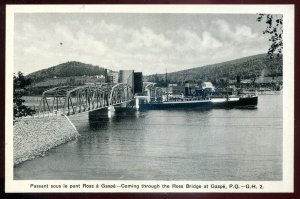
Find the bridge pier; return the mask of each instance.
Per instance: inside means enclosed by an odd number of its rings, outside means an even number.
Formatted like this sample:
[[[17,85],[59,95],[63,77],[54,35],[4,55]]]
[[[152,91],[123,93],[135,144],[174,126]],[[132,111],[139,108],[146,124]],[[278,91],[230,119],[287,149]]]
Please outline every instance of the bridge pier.
[[[118,113],[130,111],[134,111],[137,109],[134,109],[135,103],[134,105],[135,101],[134,99],[133,101],[129,102],[125,102],[118,105],[119,106],[114,106],[115,112]]]
[[[136,110],[139,110],[139,102],[140,104],[138,96],[135,101],[135,104]]]
[[[96,110],[92,111],[91,110],[88,114],[88,117],[90,121],[108,121],[111,116],[111,110],[108,109],[110,108],[103,108],[101,109]]]

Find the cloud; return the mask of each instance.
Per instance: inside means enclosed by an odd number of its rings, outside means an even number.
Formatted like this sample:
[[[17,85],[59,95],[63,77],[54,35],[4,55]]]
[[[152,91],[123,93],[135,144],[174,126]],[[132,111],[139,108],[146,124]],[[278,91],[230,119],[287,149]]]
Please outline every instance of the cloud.
[[[172,46],[172,42],[165,37],[165,35],[161,34],[154,33],[153,30],[147,27],[143,27],[139,30],[132,30],[130,40],[126,46],[131,50],[134,50],[147,49],[148,52],[158,53],[163,51],[164,49]]]
[[[236,26],[236,31],[234,33],[235,39],[239,42],[243,42],[255,39],[258,35],[257,33],[252,33],[252,32],[251,28],[245,25],[239,25],[241,26]]]
[[[51,21],[47,24],[39,23],[32,21],[28,21],[19,24],[15,31],[15,57],[16,69],[24,71],[28,73],[34,70],[52,66],[61,63],[74,60],[97,65],[115,70],[122,69],[134,69],[149,73],[164,72],[166,67],[171,71],[206,65],[237,58],[248,55],[247,52],[255,53],[259,53],[262,47],[258,42],[261,37],[245,24],[241,25],[237,24],[233,25],[223,19],[211,21],[201,21],[198,27],[191,27],[177,26],[174,28],[159,28],[145,24],[142,26],[128,26],[104,20],[97,20],[91,19],[79,22],[75,20],[63,21]],[[17,68],[22,65],[23,68]]]
[[[259,35],[257,33],[253,33],[250,27],[249,27],[245,25],[241,25],[239,24],[234,27],[230,25],[227,21],[223,20],[216,20],[214,21],[213,21],[210,27],[210,32],[217,38],[225,42],[232,43],[241,43],[255,38]]]
[[[212,21],[208,29],[209,29],[209,33],[210,32],[218,39],[222,41],[229,41],[233,39],[234,39],[234,33],[233,33],[229,24],[227,21],[219,19],[219,20]]]
[[[176,44],[174,47],[181,55],[185,55],[197,56],[197,54],[200,54],[206,51],[216,50],[221,47],[224,44],[212,36],[209,32],[205,31],[199,34],[193,31],[189,30],[182,30],[182,29],[175,32],[172,37],[172,42]]]

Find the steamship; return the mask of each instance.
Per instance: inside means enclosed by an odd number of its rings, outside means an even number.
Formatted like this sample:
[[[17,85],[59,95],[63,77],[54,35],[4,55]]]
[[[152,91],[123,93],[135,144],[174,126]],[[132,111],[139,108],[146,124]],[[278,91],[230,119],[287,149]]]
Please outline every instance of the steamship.
[[[204,82],[205,85],[199,90],[193,94],[191,93],[191,89],[188,82],[186,82],[185,87],[185,93],[178,95],[174,95],[166,91],[165,94],[158,97],[157,96],[151,97],[151,95],[145,96],[136,96],[139,102],[139,108],[143,110],[159,109],[169,109],[192,108],[200,108],[204,109],[219,108],[234,108],[249,109],[253,109],[257,108],[258,101],[258,97],[256,94],[238,95],[234,95],[227,93],[221,93],[215,92],[213,85],[209,82]]]

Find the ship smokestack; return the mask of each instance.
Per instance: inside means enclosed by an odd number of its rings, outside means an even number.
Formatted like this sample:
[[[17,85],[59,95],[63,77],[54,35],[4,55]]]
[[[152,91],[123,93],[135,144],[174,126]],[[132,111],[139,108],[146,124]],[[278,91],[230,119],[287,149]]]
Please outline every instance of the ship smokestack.
[[[190,86],[189,81],[185,81],[185,94],[186,98],[188,96],[190,96]]]

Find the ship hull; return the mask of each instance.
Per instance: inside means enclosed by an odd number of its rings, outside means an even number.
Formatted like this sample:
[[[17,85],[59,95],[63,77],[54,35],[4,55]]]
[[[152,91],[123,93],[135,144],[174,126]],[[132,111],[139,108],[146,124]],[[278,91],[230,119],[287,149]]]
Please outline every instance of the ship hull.
[[[176,109],[197,108],[207,109],[216,108],[237,108],[248,109],[257,108],[258,98],[257,96],[252,96],[250,97],[230,98],[228,99],[224,98],[208,100],[190,101],[177,101],[173,102],[151,103],[144,103],[139,105],[140,109],[147,110],[155,110],[172,109]]]
[[[224,99],[223,101],[219,100],[220,101],[215,100],[215,102],[213,99],[213,107],[216,108],[236,108],[247,109],[256,108],[258,103],[258,97],[256,96],[249,96],[251,97],[246,97],[234,98],[228,99],[230,100]]]
[[[140,109],[156,110],[169,109],[177,109],[196,108],[200,108],[209,109],[213,107],[213,103],[211,101],[207,100],[208,101],[187,101],[177,102],[159,103],[150,103],[140,104]]]

